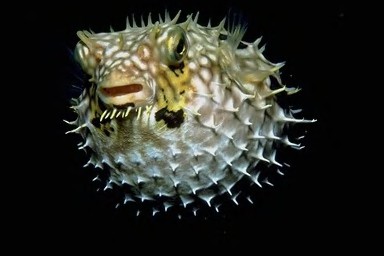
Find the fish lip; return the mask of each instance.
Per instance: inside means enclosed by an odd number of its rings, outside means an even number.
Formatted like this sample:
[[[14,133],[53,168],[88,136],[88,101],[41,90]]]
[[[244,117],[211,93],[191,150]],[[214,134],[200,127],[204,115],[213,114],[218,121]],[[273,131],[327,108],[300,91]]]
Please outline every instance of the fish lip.
[[[148,83],[143,79],[120,79],[122,80],[111,82],[103,82],[98,85],[97,93],[102,102],[107,105],[119,107],[120,106],[124,106],[128,104],[132,104],[137,107],[138,106],[142,106],[152,104],[155,94],[155,89]],[[123,89],[128,93],[112,93],[113,91],[117,92],[118,87],[126,87]],[[131,86],[128,88],[125,86]]]
[[[101,87],[100,89],[100,93],[104,94],[108,97],[115,97],[127,94],[135,93],[139,92],[143,89],[143,85],[138,83],[132,83],[134,84],[129,84],[116,86],[110,87]],[[120,91],[119,89],[120,87]]]

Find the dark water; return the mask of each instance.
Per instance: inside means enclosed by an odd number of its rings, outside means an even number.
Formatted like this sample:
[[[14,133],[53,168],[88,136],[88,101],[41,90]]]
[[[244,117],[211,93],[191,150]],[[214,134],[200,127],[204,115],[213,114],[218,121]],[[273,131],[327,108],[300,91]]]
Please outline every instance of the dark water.
[[[329,4],[279,5],[273,2],[251,3],[244,1],[223,2],[217,5],[207,1],[164,1],[156,3],[145,1],[128,2],[117,4],[79,6],[62,3],[50,3],[50,11],[30,11],[43,29],[39,33],[40,57],[43,61],[46,78],[42,92],[43,101],[50,114],[39,116],[45,123],[41,126],[44,136],[37,141],[44,147],[44,152],[40,154],[41,176],[35,186],[38,190],[36,205],[24,210],[33,213],[32,224],[37,224],[33,230],[39,230],[45,235],[44,240],[59,250],[81,245],[91,249],[97,248],[124,249],[126,254],[131,254],[131,248],[136,247],[143,251],[154,247],[160,252],[183,252],[178,249],[204,251],[204,247],[221,250],[229,248],[248,249],[255,255],[260,249],[274,250],[279,246],[295,251],[304,251],[302,244],[310,246],[308,252],[323,250],[338,242],[338,234],[345,227],[341,210],[346,200],[337,180],[346,173],[337,159],[341,143],[337,128],[346,107],[339,103],[346,74],[342,67],[345,59],[345,26],[349,13],[342,4]],[[302,87],[301,92],[290,100],[295,107],[303,108],[304,117],[318,119],[318,123],[306,125],[307,136],[304,142],[306,149],[289,153],[291,167],[274,187],[260,191],[254,205],[242,204],[237,207],[229,207],[227,212],[214,213],[203,216],[178,218],[176,214],[137,217],[129,208],[114,208],[116,202],[111,199],[111,193],[96,192],[96,185],[90,181],[94,176],[91,168],[82,168],[88,159],[85,153],[76,149],[80,137],[64,134],[68,128],[62,120],[74,118],[68,109],[70,98],[80,93],[71,86],[79,82],[70,53],[78,40],[76,30],[91,29],[96,32],[108,31],[110,26],[117,30],[124,28],[126,15],[146,16],[150,11],[155,21],[158,12],[163,13],[165,8],[173,15],[182,9],[182,16],[199,11],[201,23],[205,25],[210,17],[213,24],[217,24],[229,12],[240,13],[248,25],[245,41],[252,41],[261,36],[267,45],[265,56],[273,62],[287,61],[282,71],[286,83]],[[320,240],[314,238],[322,231],[325,235]]]

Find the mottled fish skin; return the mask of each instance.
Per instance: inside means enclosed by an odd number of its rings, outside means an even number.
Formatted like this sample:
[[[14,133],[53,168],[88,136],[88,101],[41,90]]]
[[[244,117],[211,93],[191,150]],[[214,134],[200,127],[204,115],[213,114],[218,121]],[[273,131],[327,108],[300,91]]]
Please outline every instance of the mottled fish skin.
[[[240,40],[246,31],[241,25],[226,29],[223,21],[216,27],[205,27],[197,23],[197,16],[189,15],[184,22],[178,23],[180,11],[172,21],[167,13],[164,20],[152,23],[150,15],[147,23],[140,26],[127,24],[125,31],[102,33],[78,32],[80,42],[76,45],[75,56],[83,71],[90,76],[91,86],[86,87],[79,98],[73,100],[73,108],[78,115],[77,119],[70,123],[77,127],[70,132],[80,133],[85,142],[79,148],[86,148],[91,157],[88,163],[105,170],[109,176],[106,187],[114,185],[127,187],[125,202],[151,200],[162,206],[155,209],[166,211],[172,205],[187,207],[201,201],[213,207],[217,207],[216,198],[226,194],[236,202],[232,188],[243,178],[260,186],[258,165],[263,162],[280,167],[281,163],[276,161],[276,151],[281,144],[298,149],[302,146],[289,140],[284,128],[293,123],[308,123],[316,120],[295,119],[291,110],[280,108],[275,95],[283,92],[290,94],[296,91],[282,85],[279,73],[283,63],[273,64],[263,56],[263,48],[259,48],[260,38],[251,44]],[[271,89],[272,80],[274,85],[275,90]]]

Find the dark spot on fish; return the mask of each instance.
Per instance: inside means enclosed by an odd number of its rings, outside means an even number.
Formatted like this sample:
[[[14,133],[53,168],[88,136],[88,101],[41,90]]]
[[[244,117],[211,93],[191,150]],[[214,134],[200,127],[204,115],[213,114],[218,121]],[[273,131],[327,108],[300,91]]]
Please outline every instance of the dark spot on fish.
[[[227,38],[228,36],[224,34],[220,34],[219,36],[219,40],[227,40]]]
[[[161,178],[162,177],[156,176],[158,175],[153,175],[152,177],[155,183],[158,183]]]
[[[92,126],[93,124],[96,128],[100,128],[101,126],[99,119],[100,118],[94,118],[91,120]]]
[[[133,103],[125,103],[127,104],[119,105],[113,105],[115,108],[120,109],[125,109],[129,107],[135,107],[135,104]]]
[[[107,110],[107,107],[99,97],[97,97],[97,104],[101,111],[101,112],[105,112],[103,111]]]
[[[110,131],[109,131],[106,129],[103,130],[103,131],[106,136],[109,137],[110,135]]]
[[[183,95],[185,92],[185,90],[184,90],[180,92],[180,95]]]
[[[179,70],[181,74],[185,73],[183,71],[184,66],[185,68],[184,62],[182,62],[177,65],[170,65],[168,66],[178,78],[179,74],[176,73],[177,70]]]
[[[165,107],[156,112],[155,117],[156,121],[164,120],[164,121],[167,125],[168,128],[178,128],[184,121],[184,113],[181,109],[175,112],[174,111],[170,111]]]

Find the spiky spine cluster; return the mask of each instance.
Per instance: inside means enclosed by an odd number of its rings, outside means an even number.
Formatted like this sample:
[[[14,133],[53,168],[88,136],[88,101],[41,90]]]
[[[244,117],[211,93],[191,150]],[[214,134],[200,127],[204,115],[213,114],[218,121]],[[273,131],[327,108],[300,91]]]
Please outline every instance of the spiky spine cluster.
[[[263,48],[259,49],[260,38],[253,43],[240,42],[243,33],[239,27],[227,32],[223,27],[224,21],[216,28],[204,27],[197,24],[197,18],[193,21],[190,17],[183,25],[188,28],[186,32],[191,46],[186,60],[190,73],[190,82],[194,89],[188,96],[188,104],[184,107],[186,120],[179,128],[171,129],[157,123],[154,113],[160,109],[156,105],[134,108],[129,107],[125,110],[108,109],[100,112],[92,109],[96,88],[85,90],[83,94],[75,103],[73,107],[80,117],[70,124],[78,126],[72,132],[80,133],[86,141],[80,148],[89,147],[93,153],[88,164],[107,169],[110,173],[105,189],[110,188],[112,183],[118,185],[128,184],[129,189],[123,202],[152,200],[163,203],[162,209],[166,211],[170,206],[182,204],[185,208],[197,200],[201,200],[218,210],[218,203],[214,199],[223,194],[228,194],[235,203],[238,195],[231,192],[234,185],[245,176],[250,181],[261,187],[259,179],[260,171],[256,168],[259,162],[282,166],[276,159],[276,149],[279,143],[300,149],[300,145],[291,142],[282,130],[288,123],[311,122],[315,120],[294,119],[291,111],[285,111],[277,104],[275,94],[291,90],[284,87],[274,90],[270,89],[272,75],[281,84],[278,71],[283,65],[270,63],[262,54]],[[113,129],[114,137],[105,136],[92,122],[92,118],[98,118],[100,122],[109,119],[108,127]],[[220,34],[228,35],[226,41],[211,40],[212,36],[218,38]],[[165,23],[175,24],[178,16],[172,21],[166,16]],[[243,49],[236,49],[240,43],[247,46]],[[127,27],[126,31],[138,29],[134,23],[135,28]],[[108,34],[102,34],[99,38],[112,36]],[[149,20],[146,29],[154,24]]]

